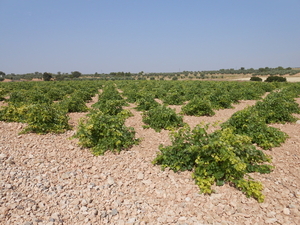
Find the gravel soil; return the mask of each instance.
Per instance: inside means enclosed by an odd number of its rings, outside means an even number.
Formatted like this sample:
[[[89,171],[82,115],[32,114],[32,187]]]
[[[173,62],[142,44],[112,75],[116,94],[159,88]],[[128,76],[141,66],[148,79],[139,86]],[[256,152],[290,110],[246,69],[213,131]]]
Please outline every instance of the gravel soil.
[[[69,224],[169,224],[185,225],[208,224],[291,224],[300,225],[300,124],[277,124],[273,125],[288,134],[290,138],[282,146],[265,152],[273,157],[273,165],[277,168],[270,174],[253,174],[252,176],[264,184],[265,203],[259,203],[252,198],[248,198],[239,191],[228,185],[220,187],[215,187],[216,193],[211,195],[199,194],[199,189],[191,178],[191,172],[174,173],[168,170],[162,171],[159,166],[155,166],[151,162],[156,156],[159,144],[170,145],[169,132],[164,130],[158,133],[151,129],[142,129],[143,123],[141,113],[134,110],[132,105],[128,107],[135,116],[128,118],[125,125],[134,127],[136,131],[136,137],[142,139],[140,144],[118,154],[107,153],[103,156],[93,156],[88,149],[81,148],[77,144],[78,140],[69,138],[76,132],[77,120],[87,114],[72,112],[70,122],[75,128],[60,135],[54,134],[41,135],[33,134],[18,134],[25,125],[18,123],[8,123],[0,122],[0,224],[36,225]],[[192,127],[202,122],[224,122],[235,112],[255,103],[255,101],[242,101],[232,109],[220,110],[212,117],[199,117],[185,116],[184,120]],[[169,106],[179,111],[181,106]]]

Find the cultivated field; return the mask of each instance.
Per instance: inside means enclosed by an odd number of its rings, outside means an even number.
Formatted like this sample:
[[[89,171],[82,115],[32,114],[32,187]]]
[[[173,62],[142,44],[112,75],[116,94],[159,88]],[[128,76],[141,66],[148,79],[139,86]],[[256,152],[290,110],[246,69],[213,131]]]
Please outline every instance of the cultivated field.
[[[94,156],[89,149],[78,145],[79,139],[70,138],[77,132],[80,118],[86,117],[88,112],[69,112],[69,123],[73,129],[60,133],[48,133],[41,135],[30,132],[19,134],[26,127],[26,123],[0,121],[0,167],[1,171],[0,188],[0,224],[7,224],[153,224],[264,224],[300,224],[300,179],[298,175],[300,171],[300,121],[282,124],[278,123],[270,125],[286,133],[290,137],[279,147],[274,147],[269,150],[261,150],[266,154],[272,156],[272,164],[276,168],[269,174],[251,173],[252,177],[263,184],[264,188],[262,192],[265,196],[265,202],[259,203],[255,198],[248,198],[240,191],[228,184],[221,186],[212,185],[215,193],[208,195],[200,194],[199,189],[191,175],[192,171],[177,172],[167,169],[163,171],[160,166],[151,164],[159,152],[159,145],[171,145],[170,131],[164,129],[157,133],[153,128],[144,129],[143,113],[135,108],[139,103],[135,102],[123,107],[131,112],[133,116],[127,118],[124,124],[128,127],[133,127],[135,131],[135,137],[140,139],[140,143],[117,154],[107,151],[104,155]],[[183,115],[183,121],[193,128],[198,124],[216,122],[220,124],[231,118],[234,113],[255,105],[258,100],[249,100],[242,99],[230,104],[234,107],[214,109],[215,115],[211,116],[191,116]],[[129,100],[132,86],[127,89],[128,83],[117,83],[116,86],[124,99]],[[90,108],[101,99],[102,89],[95,85],[96,91],[91,100],[86,101],[86,106]],[[153,81],[149,87],[147,81],[137,85],[137,93],[148,90],[160,89]],[[179,81],[163,81],[163,89],[169,88],[168,93],[175,88]],[[182,106],[187,104],[189,100],[177,105],[167,104],[179,114],[182,110]],[[227,87],[229,92],[241,82],[226,83],[221,89],[223,93]],[[163,103],[171,100],[166,97],[154,96],[156,102]],[[185,90],[193,83],[182,83],[178,90]],[[267,96],[275,90],[263,91],[262,98]],[[210,126],[209,133],[222,128]],[[200,83],[199,95],[203,94],[203,88]],[[300,97],[295,97],[296,102],[300,105]],[[217,89],[214,83],[206,83]],[[293,114],[296,118],[300,119],[300,114]],[[83,88],[77,84],[73,87]],[[278,85],[278,89],[286,87]],[[8,104],[1,102],[4,107]],[[67,100],[63,98],[57,102]],[[106,83],[101,83],[105,88]]]

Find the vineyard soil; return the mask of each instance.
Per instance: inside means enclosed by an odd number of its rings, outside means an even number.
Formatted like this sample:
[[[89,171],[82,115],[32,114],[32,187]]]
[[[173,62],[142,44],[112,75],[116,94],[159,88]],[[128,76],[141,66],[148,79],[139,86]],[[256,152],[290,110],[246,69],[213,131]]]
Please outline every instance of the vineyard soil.
[[[74,126],[73,130],[58,135],[54,134],[39,135],[35,134],[18,134],[25,124],[0,122],[0,224],[71,224],[183,224],[281,224],[300,224],[300,124],[278,124],[272,125],[287,133],[290,138],[281,146],[265,152],[273,157],[273,165],[277,168],[270,174],[252,174],[253,178],[263,183],[266,198],[264,203],[258,203],[254,198],[247,198],[243,193],[228,185],[213,188],[217,191],[211,196],[199,194],[199,188],[195,184],[190,172],[175,173],[168,170],[162,171],[159,166],[152,165],[151,161],[155,158],[160,144],[166,145],[170,144],[169,131],[163,130],[159,133],[151,129],[142,129],[143,123],[141,113],[133,109],[134,105],[125,107],[131,110],[134,116],[126,119],[126,125],[134,127],[137,138],[141,138],[140,144],[118,154],[107,153],[103,156],[93,156],[89,150],[81,148],[77,145],[78,140],[69,138],[75,133],[77,121],[87,113],[70,113],[70,124]],[[235,112],[256,103],[252,101],[242,101],[233,108],[216,111],[216,115],[211,117],[202,117],[184,116],[184,121],[192,127],[202,122],[224,122]],[[170,106],[179,112],[181,106]],[[96,96],[89,106],[98,100]],[[210,127],[211,131],[218,128]],[[300,105],[300,99],[296,100]]]

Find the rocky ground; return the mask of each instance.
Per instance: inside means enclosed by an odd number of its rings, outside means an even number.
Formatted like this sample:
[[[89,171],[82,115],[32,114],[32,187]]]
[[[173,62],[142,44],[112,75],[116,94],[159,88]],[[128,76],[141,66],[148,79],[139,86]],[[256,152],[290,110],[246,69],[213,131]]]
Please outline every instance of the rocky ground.
[[[75,132],[76,128],[63,134],[49,134],[45,135],[27,134],[18,135],[25,124],[0,122],[0,223],[24,225],[81,224],[173,224],[181,225],[212,224],[296,224],[300,224],[300,124],[273,125],[287,133],[291,137],[280,147],[267,151],[273,158],[273,163],[277,168],[270,174],[253,174],[254,178],[262,182],[265,188],[263,192],[266,196],[265,203],[259,203],[251,198],[246,198],[244,194],[229,185],[215,187],[216,193],[210,196],[199,194],[199,190],[192,179],[190,172],[176,173],[168,170],[162,171],[159,166],[155,166],[151,164],[157,153],[159,144],[170,144],[168,130],[158,133],[151,129],[143,129],[141,113],[131,109],[134,115],[126,121],[126,125],[136,128],[136,137],[143,139],[140,144],[118,154],[107,153],[103,156],[94,157],[88,149],[79,148],[76,139],[69,139]],[[254,101],[243,101],[233,109],[219,110],[214,117],[184,117],[185,122],[189,123],[192,127],[203,121],[208,122],[225,121],[235,112],[255,103]],[[79,118],[85,115],[84,113],[70,114],[70,123],[76,126]],[[181,107],[173,106],[178,112]]]

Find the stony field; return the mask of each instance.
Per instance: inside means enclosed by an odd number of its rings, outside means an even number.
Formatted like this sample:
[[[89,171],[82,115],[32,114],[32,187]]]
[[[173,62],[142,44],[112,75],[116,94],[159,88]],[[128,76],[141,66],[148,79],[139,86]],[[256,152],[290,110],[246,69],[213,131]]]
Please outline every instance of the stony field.
[[[155,166],[151,162],[156,156],[159,144],[170,144],[168,130],[158,133],[151,129],[143,129],[141,113],[133,110],[131,106],[134,117],[128,118],[125,125],[135,127],[137,137],[142,139],[140,144],[118,154],[107,153],[103,156],[93,156],[88,149],[83,149],[78,146],[76,139],[69,139],[76,131],[78,120],[85,113],[76,113],[70,114],[70,123],[74,125],[74,129],[63,134],[58,135],[54,134],[41,135],[31,134],[19,134],[24,124],[0,122],[0,224],[38,225],[66,224],[70,225],[83,224],[175,224],[179,225],[214,224],[247,224],[251,225],[258,224],[300,224],[300,124],[275,125],[291,137],[280,147],[267,151],[273,158],[273,164],[277,168],[270,174],[253,174],[253,177],[263,183],[266,199],[264,203],[259,203],[252,198],[247,198],[243,193],[228,185],[220,187],[215,187],[216,193],[210,196],[199,194],[199,189],[191,178],[190,172],[176,173],[168,170],[162,171],[159,166]],[[225,121],[235,112],[255,103],[255,101],[242,101],[233,109],[219,110],[214,117],[199,117],[185,116],[184,120],[192,127],[201,122]],[[179,112],[180,106],[172,106]]]

